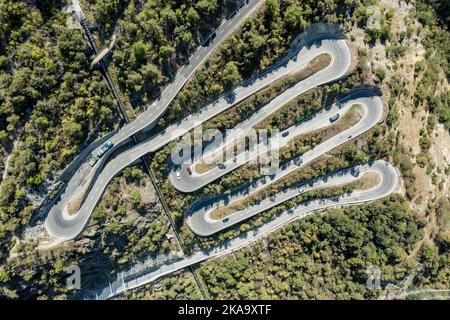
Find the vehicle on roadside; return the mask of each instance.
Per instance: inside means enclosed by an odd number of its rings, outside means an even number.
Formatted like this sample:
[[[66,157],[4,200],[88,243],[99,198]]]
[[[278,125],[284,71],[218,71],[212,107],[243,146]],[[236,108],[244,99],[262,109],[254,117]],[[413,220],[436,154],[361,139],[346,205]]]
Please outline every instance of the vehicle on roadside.
[[[181,178],[180,172],[178,172],[180,171],[176,172],[176,176],[177,180],[180,180]]]
[[[283,131],[282,137],[287,137],[289,135],[289,131],[285,131],[284,133]]]
[[[91,167],[93,167],[97,161],[98,160],[98,156],[96,154],[92,153],[89,158],[89,162],[88,162]]]
[[[229,218],[225,218],[221,221],[224,223],[227,223],[229,220]]]
[[[191,167],[187,167],[187,171],[189,175],[192,175],[192,171]]]
[[[114,144],[113,144],[111,140],[109,140],[97,151],[97,155],[99,158],[103,156],[104,153],[108,150],[113,147]]]
[[[334,115],[329,118],[330,123],[333,123],[339,119],[340,115],[339,113],[338,113]]]
[[[302,188],[302,189],[299,190],[299,193],[302,193],[306,190]]]
[[[219,169],[223,169],[222,170],[226,168],[227,167],[223,164],[219,164],[219,167],[218,165]]]

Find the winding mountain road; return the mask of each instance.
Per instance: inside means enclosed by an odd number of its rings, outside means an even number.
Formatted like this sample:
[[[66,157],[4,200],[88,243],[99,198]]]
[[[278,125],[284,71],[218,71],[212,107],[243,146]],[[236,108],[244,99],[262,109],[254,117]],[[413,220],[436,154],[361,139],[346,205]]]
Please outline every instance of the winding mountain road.
[[[193,192],[266,153],[268,149],[281,149],[297,137],[335,125],[339,122],[331,123],[330,118],[339,113],[342,117],[358,104],[364,113],[356,123],[286,163],[267,176],[263,176],[226,194],[196,200],[185,213],[187,224],[194,233],[201,236],[209,236],[235,225],[269,209],[273,208],[309,191],[352,183],[372,172],[379,177],[375,185],[363,190],[357,190],[338,197],[323,198],[302,203],[285,211],[258,227],[212,248],[200,250],[193,255],[126,279],[118,279],[103,290],[96,298],[107,299],[126,291],[152,282],[163,276],[212,258],[220,257],[248,245],[296,219],[303,218],[319,210],[373,201],[389,195],[394,191],[398,183],[398,175],[396,169],[386,161],[380,160],[346,169],[289,187],[271,196],[222,218],[214,218],[212,212],[218,208],[242,201],[274,183],[281,181],[291,174],[334,149],[361,135],[381,121],[383,113],[383,103],[374,91],[367,89],[359,89],[350,93],[341,100],[276,135],[277,145],[262,143],[267,147],[245,151],[226,162],[224,166],[213,167],[202,173],[196,172],[188,173],[187,166],[194,168],[202,159],[195,159],[194,164],[181,165],[179,169],[170,173],[169,178],[174,188],[182,192]],[[351,67],[352,58],[346,38],[327,32],[306,33],[300,42],[296,43],[280,61],[184,119],[172,124],[152,137],[111,157],[112,152],[126,143],[133,134],[153,127],[185,82],[211,52],[213,48],[203,47],[195,53],[190,63],[179,72],[173,83],[164,91],[159,100],[154,103],[138,118],[110,138],[115,145],[93,168],[83,165],[73,177],[61,199],[51,210],[45,222],[48,233],[61,241],[73,239],[81,233],[87,224],[91,214],[111,179],[142,156],[152,153],[190,133],[194,129],[283,77],[305,70],[314,59],[324,54],[329,55],[330,61],[327,66],[300,81],[270,101],[236,126],[237,130],[230,134],[225,142],[208,149],[203,156],[207,157],[240,139],[263,120],[277,112],[290,101],[311,89],[343,78]],[[250,1],[240,14],[233,17],[235,23],[239,23],[254,10],[261,1]],[[237,26],[230,22],[218,28],[214,47]],[[68,211],[68,205],[83,193],[84,197],[78,212],[72,216]]]

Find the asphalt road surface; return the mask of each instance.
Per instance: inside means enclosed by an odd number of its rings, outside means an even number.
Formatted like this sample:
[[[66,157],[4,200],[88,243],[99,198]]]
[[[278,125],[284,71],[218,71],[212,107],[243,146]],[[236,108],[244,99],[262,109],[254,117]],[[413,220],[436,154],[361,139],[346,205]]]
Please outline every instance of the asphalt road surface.
[[[172,141],[177,139],[205,121],[224,111],[268,85],[277,79],[307,67],[310,61],[321,54],[328,54],[332,57],[329,66],[304,80],[275,100],[281,103],[272,103],[265,107],[265,111],[273,108],[273,112],[281,107],[282,101],[290,101],[293,97],[314,87],[343,77],[350,66],[351,54],[345,40],[331,34],[316,34],[298,44],[298,48],[291,50],[286,57],[254,78],[247,81],[241,86],[235,88],[231,94],[225,95],[196,113],[177,123],[170,126],[155,136],[121,153],[101,168],[98,163],[89,174],[78,174],[74,176],[60,201],[53,206],[45,221],[45,226],[49,234],[58,239],[67,240],[75,238],[85,227],[93,210],[100,199],[109,181],[123,169],[147,153],[155,151]],[[69,204],[86,190],[89,190],[80,209],[74,216],[69,214],[67,208]],[[258,117],[262,118],[263,113],[257,113]],[[111,140],[115,143],[114,136]]]
[[[187,81],[198,68],[218,46],[258,8],[265,1],[259,0],[250,0],[241,8],[230,19],[225,21],[218,27],[213,36],[197,49],[190,58],[189,63],[180,68],[173,81],[162,93],[160,97],[150,105],[146,107],[146,111],[141,114],[133,121],[122,128],[109,139],[114,143],[114,147],[107,151],[101,159],[92,167],[86,162],[82,163],[78,169],[69,180],[65,189],[60,198],[50,210],[44,224],[46,229],[51,236],[61,240],[67,240],[72,239],[81,232],[80,225],[84,226],[87,221],[83,210],[73,216],[67,215],[67,205],[85,191],[96,179],[111,154],[119,147],[131,141],[131,136],[140,131],[151,129],[157,122],[167,109],[171,102]],[[98,148],[91,148],[93,153],[97,152]],[[92,199],[92,196],[88,196],[87,199]]]
[[[334,148],[348,141],[348,136],[355,137],[363,133],[380,121],[383,113],[383,105],[381,100],[373,91],[364,89],[356,91],[331,106],[315,114],[312,118],[297,124],[281,132],[274,138],[278,143],[278,148],[284,147],[294,138],[332,125],[329,119],[338,113],[342,116],[355,105],[360,105],[364,110],[364,114],[360,121],[352,127],[337,135],[299,157],[296,161],[302,161],[302,166],[313,160]],[[224,175],[253,160],[257,160],[259,156],[265,153],[270,146],[264,147],[264,142],[254,149],[256,151],[242,153],[224,162],[225,168],[221,168],[217,166],[203,173],[198,173],[193,169],[196,163],[182,165],[180,169],[171,173],[170,180],[174,187],[178,190],[184,192],[193,192],[203,187]],[[289,167],[281,171],[289,173],[293,170],[299,169],[293,162]],[[271,114],[270,110],[264,110],[261,114],[257,113],[250,118],[256,118],[260,121],[260,115]],[[272,182],[285,176],[278,173],[272,178]],[[188,173],[187,168],[191,168],[192,175]],[[287,136],[283,137],[284,132],[289,133]],[[177,172],[181,179],[176,179]]]
[[[229,195],[222,195],[215,199],[206,199],[197,201],[190,209],[187,219],[187,223],[193,232],[202,236],[208,236],[227,228],[274,206],[292,198],[291,193],[285,193],[273,200],[269,199],[262,201],[260,205],[249,207],[227,217],[226,221],[211,219],[210,214],[216,208],[224,205],[239,201],[257,192],[271,184],[281,181],[288,175],[305,166],[314,160],[335,148],[364,133],[380,121],[383,113],[383,105],[381,99],[373,92],[369,90],[358,90],[332,106],[329,110],[323,110],[310,120],[293,126],[285,131],[292,132],[280,141],[282,146],[287,145],[292,138],[312,131],[322,127],[330,126],[330,116],[339,112],[343,114],[354,105],[360,105],[364,111],[362,118],[354,125],[320,144],[296,158],[283,165],[272,175],[263,176],[250,184],[233,192]],[[177,182],[185,180],[189,181],[194,190],[208,184],[226,173],[235,169],[243,164],[238,162],[230,163],[225,170],[217,167],[201,175],[191,176],[187,173],[183,175],[181,180],[171,180]],[[301,186],[306,192],[308,188]],[[255,156],[248,156],[249,160]]]

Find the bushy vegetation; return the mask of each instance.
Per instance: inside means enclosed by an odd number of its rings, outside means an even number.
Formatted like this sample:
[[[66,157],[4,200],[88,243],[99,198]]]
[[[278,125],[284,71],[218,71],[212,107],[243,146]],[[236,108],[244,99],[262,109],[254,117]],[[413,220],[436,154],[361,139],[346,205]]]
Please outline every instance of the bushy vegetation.
[[[379,266],[381,273],[382,285],[399,280],[410,270],[410,266],[401,264],[412,248],[414,243],[420,238],[420,232],[417,228],[413,213],[409,210],[407,202],[400,197],[393,196],[382,201],[358,207],[328,210],[322,217],[318,215],[293,223],[252,247],[245,249],[219,260],[205,263],[199,268],[199,272],[212,298],[223,299],[369,299],[378,297],[379,290],[372,290],[365,285],[368,278],[366,271],[372,265]]]
[[[116,299],[150,300],[200,300],[202,297],[192,275],[187,272],[179,272],[168,277],[162,278],[155,283],[123,294]]]
[[[66,289],[66,267],[77,263],[84,273],[82,287],[88,287],[106,275],[115,277],[116,272],[147,256],[176,249],[169,236],[169,224],[157,205],[144,200],[144,189],[151,189],[148,178],[138,167],[129,168],[111,182],[104,197],[93,213],[93,222],[80,238],[66,246],[44,253],[35,250],[35,244],[17,241],[36,207],[32,196],[42,196],[60,170],[73,159],[94,128],[99,128],[100,135],[111,130],[115,123],[113,104],[100,73],[90,66],[91,52],[80,31],[67,29],[59,1],[20,1],[0,0],[0,153],[4,167],[8,164],[8,173],[0,186],[0,296],[11,298],[74,298],[78,293]],[[318,215],[292,224],[260,243],[217,262],[208,262],[199,267],[203,282],[212,298],[344,298],[375,298],[380,294],[365,287],[366,268],[373,264],[381,267],[383,284],[400,280],[419,264],[424,268],[414,281],[420,287],[445,287],[449,282],[449,200],[443,196],[436,210],[439,229],[420,249],[417,260],[409,260],[414,245],[421,237],[422,224],[408,207],[408,201],[415,197],[413,168],[415,164],[429,168],[427,153],[431,146],[431,131],[424,131],[420,142],[421,153],[413,163],[411,153],[391,130],[398,118],[399,107],[393,97],[406,93],[404,84],[391,77],[389,68],[370,70],[366,51],[358,50],[358,63],[353,73],[343,81],[312,90],[287,106],[262,125],[269,127],[283,127],[300,120],[347,93],[352,88],[372,81],[388,85],[392,96],[388,103],[387,125],[378,125],[365,135],[334,151],[270,190],[269,194],[298,182],[320,176],[351,165],[375,159],[391,159],[401,170],[407,197],[395,196],[364,206],[329,211],[322,218]],[[118,40],[111,58],[110,69],[124,96],[139,113],[145,104],[155,99],[194,50],[236,6],[233,0],[146,1],[124,0],[91,0],[84,3],[92,9],[91,23],[98,27],[96,35],[101,42],[108,42],[114,30],[118,30]],[[388,57],[393,61],[405,55],[409,47],[396,39],[391,29],[393,11],[382,11],[381,29],[367,29],[368,5],[377,4],[376,0],[353,1],[343,0],[267,0],[263,9],[226,41],[179,94],[159,124],[160,128],[191,113],[241,81],[254,75],[282,57],[295,37],[310,24],[319,21],[343,22],[347,26],[355,24],[365,29],[367,45],[385,43]],[[414,96],[418,108],[426,108],[439,122],[450,128],[450,92],[441,89],[443,78],[448,80],[449,63],[448,2],[435,1],[416,1],[415,16],[427,32],[423,43],[426,49],[425,59],[416,64],[414,72],[422,77]],[[184,222],[183,211],[197,198],[226,192],[258,177],[258,170],[246,165],[194,194],[180,195],[167,181],[167,160],[174,142],[154,155],[152,163],[186,248],[190,253],[201,247],[208,247],[240,234],[275,217],[284,210],[319,195],[313,192],[267,211],[252,219],[212,237],[196,238]],[[206,124],[224,129],[235,125],[293,83],[292,77],[266,89]],[[157,299],[200,298],[192,277],[163,278],[158,285],[123,297]],[[318,141],[314,138],[297,144],[283,153],[283,160],[290,160]],[[349,186],[320,194],[328,196],[351,191],[353,187]]]
[[[0,33],[0,42],[2,46],[0,52],[0,150],[2,171],[7,169],[6,179],[1,182],[0,217],[0,261],[6,257],[12,234],[17,234],[20,227],[28,224],[32,212],[35,207],[30,198],[30,194],[41,197],[57,175],[75,156],[89,134],[100,123],[99,130],[104,133],[111,130],[114,119],[112,112],[112,102],[100,73],[91,68],[89,60],[90,51],[80,30],[69,30],[65,24],[65,15],[59,12],[60,4],[47,1],[13,1],[1,0],[0,5],[0,24],[2,29]]]
[[[197,75],[179,94],[173,103],[163,124],[186,115],[197,109],[243,79],[246,79],[272,64],[284,55],[290,46],[293,39],[304,30],[311,22],[326,21],[331,21],[338,5],[344,1],[310,1],[274,0],[266,2],[266,9],[259,12],[256,18],[245,21],[241,31],[234,34],[226,40],[220,48],[220,52],[214,55],[198,70]]]
[[[132,1],[114,1],[115,7],[108,1],[97,1],[95,7],[97,14],[100,18],[96,20],[104,27],[109,28],[118,12],[123,12],[123,16],[117,24],[118,40],[112,58],[113,66],[116,71],[118,83],[123,91],[137,111],[150,101],[156,98],[164,87],[173,77],[178,68],[182,65],[199,44],[203,43],[218,25],[221,19],[225,17],[236,8],[235,1],[228,0],[218,1],[206,1],[202,0],[178,1],[167,0],[163,1]],[[121,6],[126,7],[123,11],[118,10]]]
[[[448,130],[450,130],[450,92],[447,90],[435,90],[441,87],[442,75],[448,80],[450,77],[450,35],[449,26],[450,6],[448,1],[418,1],[416,8],[416,14],[417,18],[425,27],[429,28],[429,32],[423,42],[426,48],[426,55],[424,60],[416,69],[424,69],[424,75],[418,88],[415,95],[417,103],[424,103],[430,111],[436,114],[439,122],[443,123]]]

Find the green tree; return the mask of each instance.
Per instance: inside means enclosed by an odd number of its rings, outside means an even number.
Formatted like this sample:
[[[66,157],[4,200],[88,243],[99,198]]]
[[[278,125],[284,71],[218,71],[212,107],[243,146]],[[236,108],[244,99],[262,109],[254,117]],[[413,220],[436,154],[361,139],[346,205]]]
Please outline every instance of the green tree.
[[[225,86],[229,87],[233,85],[239,78],[239,74],[238,69],[235,62],[231,61],[226,64],[222,73],[222,80]]]

